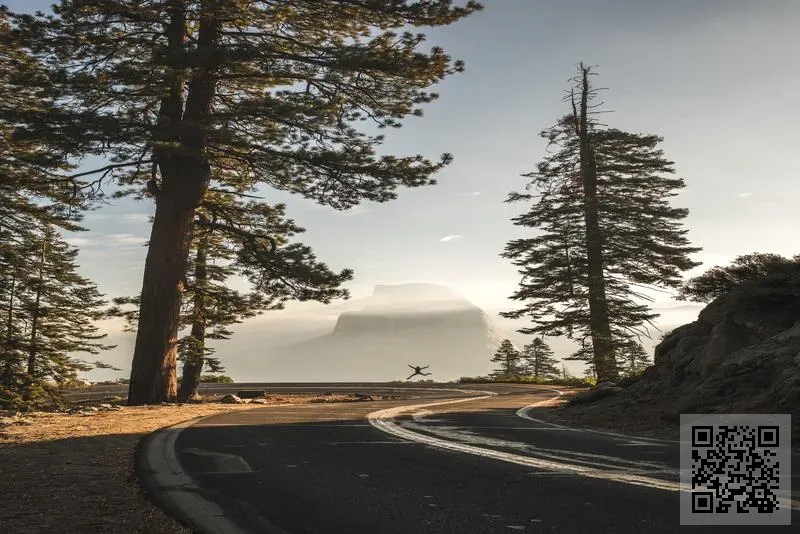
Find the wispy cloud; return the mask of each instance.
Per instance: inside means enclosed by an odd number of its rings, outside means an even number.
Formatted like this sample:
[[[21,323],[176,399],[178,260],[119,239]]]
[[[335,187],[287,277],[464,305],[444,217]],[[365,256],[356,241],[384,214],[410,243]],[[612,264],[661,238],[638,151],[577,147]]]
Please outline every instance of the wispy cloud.
[[[362,205],[358,205],[346,210],[340,211],[336,211],[335,214],[342,216],[354,216],[368,213],[372,210]]]
[[[125,214],[119,215],[119,220],[127,222],[147,222],[151,214],[145,213],[129,213]]]
[[[448,235],[443,237],[438,241],[443,242],[447,242],[462,238],[462,236],[457,234],[453,234],[455,235]]]
[[[89,245],[91,241],[89,239],[80,237],[71,237],[63,239],[65,242],[75,247],[80,247]]]
[[[750,192],[742,192],[737,194],[737,196],[741,198],[746,198],[751,196],[753,194]]]
[[[481,195],[481,192],[479,191],[474,191],[472,192],[467,192],[459,193],[460,195],[465,196],[477,196]]]
[[[117,246],[141,246],[145,244],[147,240],[143,237],[130,234],[125,233],[121,234],[111,234],[106,237],[106,243]]]

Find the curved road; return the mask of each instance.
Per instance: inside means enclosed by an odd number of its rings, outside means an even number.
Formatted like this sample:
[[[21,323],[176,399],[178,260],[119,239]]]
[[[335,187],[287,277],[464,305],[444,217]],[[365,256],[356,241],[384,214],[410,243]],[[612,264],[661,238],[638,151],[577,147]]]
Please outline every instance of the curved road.
[[[301,534],[530,533],[563,533],[796,532],[792,527],[683,527],[679,526],[678,475],[678,449],[676,443],[595,433],[555,427],[529,419],[522,407],[554,399],[555,390],[513,385],[471,385],[452,391],[395,388],[406,400],[269,407],[225,414],[199,420],[165,442],[168,452],[174,451],[180,469],[191,478],[191,498],[182,505],[179,498],[165,500],[156,488],[155,499],[176,515],[204,525],[204,531],[234,533],[252,532]],[[800,519],[794,510],[793,524]]]

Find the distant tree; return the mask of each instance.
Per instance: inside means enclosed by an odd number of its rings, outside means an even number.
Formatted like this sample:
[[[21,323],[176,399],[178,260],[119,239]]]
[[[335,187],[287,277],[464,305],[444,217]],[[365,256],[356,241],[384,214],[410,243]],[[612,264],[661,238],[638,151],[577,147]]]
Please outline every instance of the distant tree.
[[[646,369],[652,365],[652,359],[642,345],[642,344],[634,340],[627,340],[622,346],[618,348],[618,363],[623,375],[628,377],[640,375]]]
[[[166,0],[151,3],[131,0],[62,0],[55,5],[55,16],[12,15],[11,19],[24,46],[47,70],[49,82],[62,97],[57,102],[76,120],[66,125],[83,156],[105,157],[109,163],[84,172],[87,182],[118,178],[122,183],[147,183],[157,199],[144,272],[139,321],[132,365],[129,403],[135,405],[175,400],[177,394],[175,366],[183,280],[191,244],[195,213],[208,191],[225,185],[237,190],[262,184],[301,195],[337,209],[347,209],[366,199],[381,202],[394,199],[397,187],[433,184],[432,176],[452,159],[448,154],[436,163],[419,156],[400,157],[375,153],[384,137],[364,135],[353,126],[357,121],[370,121],[379,128],[399,126],[403,117],[422,114],[420,107],[439,96],[426,90],[464,67],[435,46],[428,54],[419,50],[425,35],[399,32],[411,27],[449,25],[482,8],[474,0],[455,8],[450,0],[354,2],[349,0],[278,2],[226,2],[219,0]]]
[[[494,378],[507,379],[518,377],[523,374],[522,361],[521,362],[522,355],[514,346],[510,340],[504,339],[496,352],[491,359],[491,361],[499,364],[499,367],[489,375]]]
[[[99,334],[95,322],[105,317],[105,302],[94,284],[78,274],[76,262],[78,251],[63,241],[52,226],[46,225],[40,228],[31,228],[25,236],[25,242],[6,240],[0,265],[0,288],[4,289],[0,296],[4,329],[0,338],[0,386],[4,391],[1,402],[30,401],[47,390],[47,383],[67,384],[76,380],[78,371],[86,371],[95,368],[114,368],[100,361],[90,362],[76,358],[79,353],[94,355],[114,347],[101,342],[107,335]]]
[[[591,68],[581,64],[574,88],[567,97],[571,112],[541,134],[553,150],[539,163],[536,171],[525,175],[531,179],[528,189],[534,189],[536,194],[510,193],[508,202],[535,201],[527,212],[513,219],[514,224],[535,230],[535,237],[510,240],[502,255],[518,266],[522,278],[519,288],[510,298],[524,303],[524,307],[501,314],[509,318],[531,318],[532,326],[520,329],[521,334],[564,336],[581,341],[582,350],[572,356],[581,360],[590,354],[599,381],[616,380],[618,374],[616,348],[627,339],[648,334],[647,327],[657,316],[642,301],[652,300],[637,289],[641,287],[677,287],[681,282],[681,272],[696,266],[688,255],[700,249],[690,246],[681,223],[689,211],[671,207],[668,200],[684,185],[683,179],[673,178],[673,163],[665,159],[657,145],[662,139],[654,135],[633,134],[601,126],[594,117],[596,92],[590,84]]]
[[[678,299],[699,302],[709,302],[729,292],[746,281],[764,279],[769,275],[775,273],[792,265],[800,263],[800,254],[790,259],[777,254],[765,253],[753,253],[736,257],[731,264],[725,267],[715,266],[704,273],[688,280],[681,286],[677,297]]]
[[[531,344],[524,346],[521,357],[524,363],[524,371],[535,379],[542,379],[557,378],[561,371],[557,366],[558,360],[553,356],[553,352],[549,345],[540,337],[536,337]]]

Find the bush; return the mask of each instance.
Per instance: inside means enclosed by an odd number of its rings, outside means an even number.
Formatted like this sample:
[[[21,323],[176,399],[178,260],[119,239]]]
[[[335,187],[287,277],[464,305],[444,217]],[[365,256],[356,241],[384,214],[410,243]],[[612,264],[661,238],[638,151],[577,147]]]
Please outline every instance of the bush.
[[[510,378],[500,378],[482,377],[460,377],[457,382],[463,384],[500,383],[505,383],[528,384],[558,386],[584,388],[594,386],[594,379],[585,379],[574,377],[551,379],[536,379],[530,376],[522,376]]]
[[[234,381],[231,377],[224,375],[202,375],[200,378],[200,383],[223,383],[227,384],[234,383]]]

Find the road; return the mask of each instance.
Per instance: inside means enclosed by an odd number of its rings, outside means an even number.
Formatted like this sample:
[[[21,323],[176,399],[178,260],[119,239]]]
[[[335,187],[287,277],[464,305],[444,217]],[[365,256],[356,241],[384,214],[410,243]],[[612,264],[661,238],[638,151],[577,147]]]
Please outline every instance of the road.
[[[219,514],[204,506],[184,507],[211,531],[316,534],[511,533],[580,533],[765,532],[764,527],[683,527],[679,526],[678,444],[557,428],[524,418],[520,408],[554,398],[554,391],[514,385],[462,387],[492,391],[494,397],[474,392],[410,391],[406,395],[420,399],[356,403],[284,406],[236,412],[207,418],[181,431],[172,445],[182,468],[198,486],[192,491],[224,512],[226,528],[214,528]],[[797,532],[787,527],[769,527],[768,533]],[[428,404],[407,412],[402,406]],[[793,512],[793,523],[800,521],[799,513]]]

